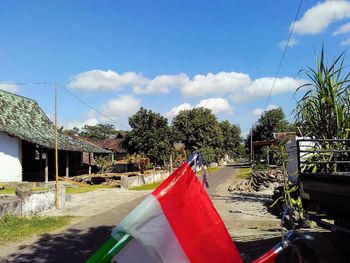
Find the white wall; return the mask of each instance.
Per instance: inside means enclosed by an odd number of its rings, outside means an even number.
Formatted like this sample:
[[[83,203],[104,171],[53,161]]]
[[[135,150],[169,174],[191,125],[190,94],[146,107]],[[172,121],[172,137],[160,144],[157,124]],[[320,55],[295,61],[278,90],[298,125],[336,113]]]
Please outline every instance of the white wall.
[[[307,137],[296,137],[296,138],[289,141],[286,145],[287,150],[288,154],[288,164],[287,164],[289,180],[293,182],[295,182],[297,178],[298,174],[298,161],[296,140],[305,139],[311,139]],[[301,141],[300,144],[300,150],[305,150],[311,147],[314,147],[314,142],[309,142]],[[307,158],[311,153],[306,154],[304,152],[301,157],[301,160],[306,160]]]
[[[0,182],[17,182],[22,181],[22,175],[21,154],[21,142],[19,139],[11,137],[5,134],[0,132]]]

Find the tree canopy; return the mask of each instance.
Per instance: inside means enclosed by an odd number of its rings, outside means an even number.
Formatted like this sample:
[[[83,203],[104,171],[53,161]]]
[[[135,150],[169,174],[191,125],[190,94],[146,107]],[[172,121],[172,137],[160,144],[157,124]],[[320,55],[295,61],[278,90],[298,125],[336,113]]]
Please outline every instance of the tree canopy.
[[[255,125],[252,129],[252,133],[253,141],[255,141],[268,140],[273,139],[273,133],[278,132],[283,132],[290,131],[290,130],[292,126],[286,121],[284,112],[283,112],[282,108],[276,108],[278,109],[273,109],[263,112],[263,113]]]
[[[117,133],[117,132],[112,124],[99,124],[95,125],[84,125],[82,129],[79,133],[80,136],[83,137],[97,140],[101,140],[109,138],[109,136],[114,135]]]
[[[129,118],[129,124],[132,129],[126,136],[123,142],[123,146],[131,153],[144,154],[150,158],[153,163],[161,164],[168,159],[170,152],[171,148],[170,135],[170,128],[167,119],[159,114],[147,109],[140,108],[140,110]]]
[[[130,154],[137,154],[141,156],[147,156],[152,163],[162,164],[169,159],[171,153],[176,154],[174,143],[181,142],[189,155],[194,151],[201,151],[205,156],[208,162],[219,161],[223,156],[225,152],[232,157],[236,156],[241,151],[241,131],[239,126],[226,121],[219,122],[211,110],[204,108],[197,108],[182,111],[173,119],[171,127],[168,124],[168,120],[160,114],[144,108],[140,108],[138,112],[129,117],[129,123],[131,130],[127,132],[122,144],[123,148],[127,150]],[[73,136],[79,136],[97,140],[102,140],[118,133],[111,124],[98,124],[96,125],[86,125],[80,130],[75,127],[69,130],[64,130],[61,132]]]
[[[241,130],[239,126],[234,124],[231,124],[229,121],[225,120],[220,123],[220,125],[223,137],[222,149],[228,154],[231,156],[237,155],[238,148],[240,145],[242,141],[241,134]]]
[[[202,151],[206,155],[208,159],[212,159],[219,160],[223,153],[222,146],[224,139],[220,124],[217,119],[215,115],[207,108],[200,107],[195,109],[181,111],[173,120],[172,124],[174,140],[180,141],[185,145],[185,149],[189,152],[197,150]]]
[[[103,140],[108,138],[117,134],[118,132],[114,127],[114,125],[110,124],[99,124],[95,125],[84,125],[82,129],[78,129],[80,128],[74,127],[71,129],[64,129],[64,127],[61,127],[60,130],[61,133],[71,136],[78,136],[95,140]]]

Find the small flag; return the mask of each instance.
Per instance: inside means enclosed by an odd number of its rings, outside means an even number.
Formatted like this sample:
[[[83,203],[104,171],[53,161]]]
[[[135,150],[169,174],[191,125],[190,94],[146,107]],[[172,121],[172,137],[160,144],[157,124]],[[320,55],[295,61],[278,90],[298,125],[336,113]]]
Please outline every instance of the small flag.
[[[111,239],[89,259],[88,263],[105,262],[129,263],[134,262],[152,263],[171,262],[177,263],[184,262],[242,262],[241,257],[222,220],[213,205],[206,191],[188,163],[185,163],[169,177],[142,202],[113,230]]]

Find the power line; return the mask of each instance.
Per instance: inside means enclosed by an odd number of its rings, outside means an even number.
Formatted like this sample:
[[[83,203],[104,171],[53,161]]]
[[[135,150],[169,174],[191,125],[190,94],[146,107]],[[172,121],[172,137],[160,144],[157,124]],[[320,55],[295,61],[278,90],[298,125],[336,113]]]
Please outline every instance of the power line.
[[[68,89],[62,85],[57,83],[58,86],[62,88],[68,93],[76,99],[86,106],[90,108],[101,115],[102,116],[112,121],[112,122],[117,124],[127,129],[130,129],[127,126],[117,121],[112,119],[112,118],[101,112],[94,107],[89,104],[83,100],[73,93]]]
[[[92,106],[83,100],[73,93],[68,89],[62,85],[56,82],[0,82],[0,84],[19,86],[30,85],[51,85],[55,84],[60,87],[64,89],[66,92],[79,101],[86,106],[90,108],[101,115],[102,116],[116,124],[117,124],[127,129],[130,129],[127,126],[117,121],[112,119],[112,118],[96,109],[96,108]]]
[[[295,22],[296,22],[299,15],[300,10],[302,5],[303,0],[300,0],[300,2],[294,19],[285,47],[280,61],[278,67],[273,83],[268,97],[265,106],[265,111],[267,108],[267,106],[271,97],[272,93],[273,90],[277,79],[283,62],[287,49],[289,45],[290,40],[294,30]]]
[[[19,86],[30,85],[52,85],[55,83],[53,82],[0,82],[0,85],[15,85]]]

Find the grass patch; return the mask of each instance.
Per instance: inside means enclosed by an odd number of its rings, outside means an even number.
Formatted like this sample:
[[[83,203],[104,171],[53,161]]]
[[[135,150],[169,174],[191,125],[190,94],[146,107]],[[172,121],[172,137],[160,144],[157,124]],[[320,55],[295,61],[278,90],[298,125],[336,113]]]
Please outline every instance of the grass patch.
[[[206,169],[205,169],[207,173],[211,173],[216,171],[220,169],[220,167],[210,167]],[[199,175],[202,175],[202,170],[200,170],[195,174]]]
[[[214,172],[220,169],[219,167],[210,167],[206,169],[206,172],[209,173]]]
[[[105,188],[113,188],[112,186],[104,185],[85,185],[87,186],[70,187],[66,188],[66,193],[71,194],[77,194],[89,192],[100,189]]]
[[[0,195],[9,194],[15,194],[15,188],[4,188],[6,189],[1,189],[0,191]]]
[[[6,189],[1,189],[0,191],[0,195],[9,194],[15,194],[15,192],[16,188],[4,188]],[[50,189],[46,188],[32,188],[31,191],[35,191],[33,192],[40,191],[46,191]]]
[[[131,188],[128,190],[152,190],[158,187],[163,181],[159,182],[153,183],[152,184],[148,184],[136,187]]]
[[[236,173],[236,177],[240,179],[245,179],[250,177],[251,176],[251,172],[252,172],[251,168],[239,168],[238,172]]]
[[[72,218],[72,216],[50,217],[41,217],[39,216],[25,217],[10,215],[4,215],[0,220],[0,245],[19,240],[30,237],[36,234],[41,234],[61,228],[67,226]]]

